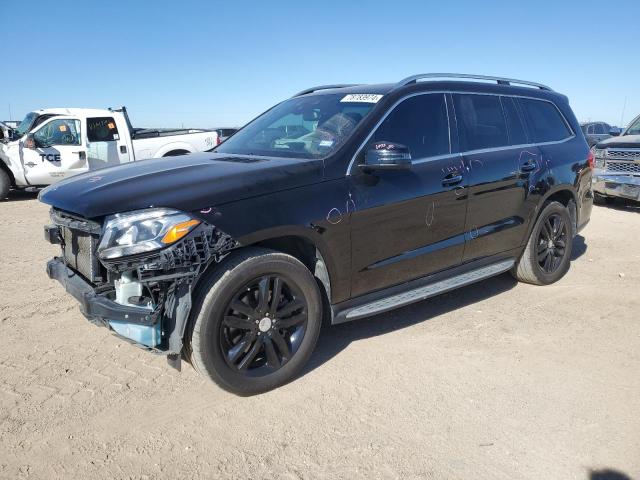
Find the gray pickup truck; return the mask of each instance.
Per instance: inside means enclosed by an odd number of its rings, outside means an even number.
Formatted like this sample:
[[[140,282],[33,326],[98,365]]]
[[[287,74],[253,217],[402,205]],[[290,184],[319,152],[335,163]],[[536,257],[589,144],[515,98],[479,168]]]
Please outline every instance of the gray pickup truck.
[[[620,136],[609,138],[596,144],[593,148],[595,160],[595,168],[593,176],[593,190],[598,201],[610,201],[616,197],[640,202],[640,114],[630,124]]]

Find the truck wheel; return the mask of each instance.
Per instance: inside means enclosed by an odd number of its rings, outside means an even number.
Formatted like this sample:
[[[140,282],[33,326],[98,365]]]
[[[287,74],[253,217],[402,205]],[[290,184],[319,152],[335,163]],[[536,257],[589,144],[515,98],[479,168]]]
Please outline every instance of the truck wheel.
[[[163,157],[167,157],[176,156],[186,155],[190,153],[189,151],[185,150],[173,150],[164,154]]]
[[[539,285],[547,285],[555,282],[564,276],[569,269],[573,237],[573,229],[569,212],[565,206],[558,202],[551,202],[544,207],[536,222],[523,254],[511,271],[512,275],[519,281]]]
[[[212,275],[199,286],[191,316],[193,326],[185,344],[185,353],[196,370],[208,377],[225,390],[241,395],[251,395],[267,391],[287,383],[299,373],[310,357],[317,341],[322,321],[322,304],[320,292],[312,274],[301,262],[289,255],[265,249],[249,249],[230,258]]]
[[[598,204],[599,205],[611,205],[615,203],[615,199],[616,198],[610,197],[596,193],[594,193],[594,203]]]
[[[2,169],[0,169],[0,201],[5,199],[8,195],[11,187],[11,180],[8,174]]]

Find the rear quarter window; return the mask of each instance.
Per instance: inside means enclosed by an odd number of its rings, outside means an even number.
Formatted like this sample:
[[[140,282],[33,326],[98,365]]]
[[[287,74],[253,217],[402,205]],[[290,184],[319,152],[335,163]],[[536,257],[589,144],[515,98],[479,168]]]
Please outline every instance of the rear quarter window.
[[[533,137],[533,142],[540,143],[558,141],[571,137],[573,133],[568,126],[556,106],[549,101],[520,98],[519,101],[528,121],[530,130]]]

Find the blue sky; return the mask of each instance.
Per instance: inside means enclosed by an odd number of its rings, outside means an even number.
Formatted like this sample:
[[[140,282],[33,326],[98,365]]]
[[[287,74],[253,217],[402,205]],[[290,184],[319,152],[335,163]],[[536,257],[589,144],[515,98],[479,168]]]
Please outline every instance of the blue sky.
[[[595,2],[585,1],[451,1],[434,3],[426,1],[349,2],[345,0],[316,2],[292,1],[106,1],[30,0],[24,3],[0,0],[0,30],[3,41],[0,72],[0,119],[9,119],[9,103],[14,120],[32,109],[61,106],[92,107],[127,106],[135,126],[184,126],[205,127],[242,125],[268,107],[306,87],[327,83],[368,83],[393,82],[411,74],[427,72],[459,72],[514,77],[545,83],[568,96],[579,120],[602,120],[619,125],[626,97],[625,124],[640,111],[640,1]]]

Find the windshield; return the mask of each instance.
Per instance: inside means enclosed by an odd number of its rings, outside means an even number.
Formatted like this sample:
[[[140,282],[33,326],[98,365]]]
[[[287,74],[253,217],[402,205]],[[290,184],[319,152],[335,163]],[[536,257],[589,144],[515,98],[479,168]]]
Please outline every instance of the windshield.
[[[632,122],[628,128],[625,133],[625,135],[640,135],[640,116],[639,116]]]
[[[34,123],[38,116],[38,114],[34,112],[29,112],[25,117],[16,129],[17,130],[19,138],[29,132]]]
[[[347,139],[357,125],[369,112],[375,104],[361,101],[363,97],[375,97],[376,102],[380,96],[374,95],[362,96],[339,94],[327,94],[295,98],[284,101],[256,119],[219,146],[213,151],[221,153],[244,154],[284,157],[313,158],[322,158],[332,153]]]

